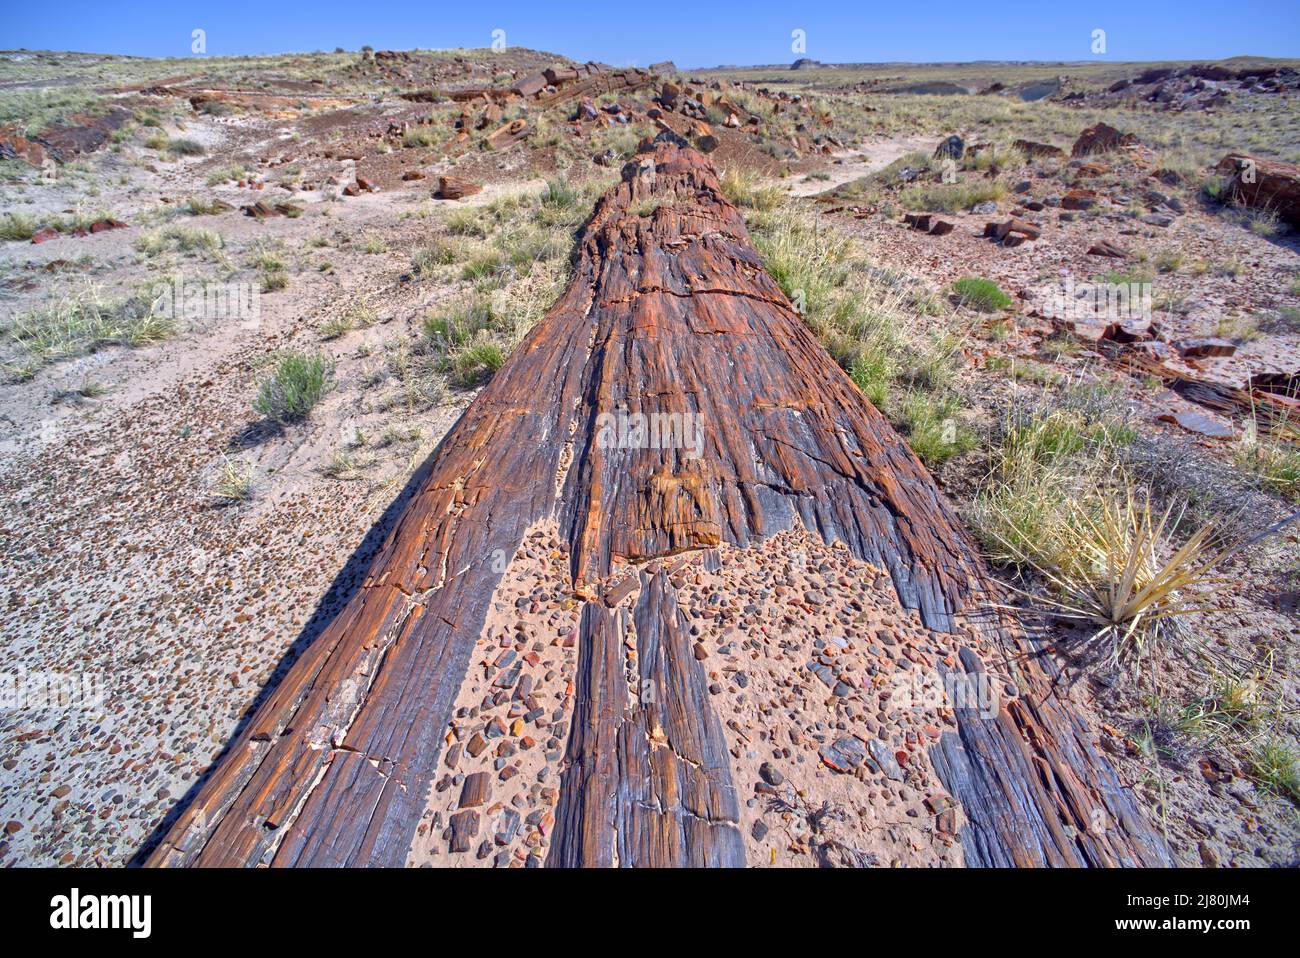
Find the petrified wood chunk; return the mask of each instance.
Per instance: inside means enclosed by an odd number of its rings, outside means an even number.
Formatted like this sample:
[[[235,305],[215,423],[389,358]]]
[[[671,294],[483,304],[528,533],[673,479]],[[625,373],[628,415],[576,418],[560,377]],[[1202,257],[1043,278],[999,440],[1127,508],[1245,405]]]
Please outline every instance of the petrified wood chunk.
[[[1300,165],[1231,153],[1218,163],[1217,171],[1229,178],[1227,193],[1230,198],[1249,206],[1276,213],[1279,218],[1292,224],[1300,224]]]
[[[1012,146],[1031,158],[1051,158],[1064,156],[1064,151],[1058,147],[1052,145],[1040,143],[1023,139],[1017,139]]]
[[[1093,255],[1122,259],[1126,259],[1130,256],[1128,252],[1110,240],[1102,239],[1090,246],[1086,253]]]
[[[503,574],[499,556],[514,556],[530,527],[551,521],[567,545],[569,595],[582,603],[573,710],[549,856],[552,864],[732,865],[745,861],[729,755],[669,574],[641,572],[633,608],[606,608],[606,581],[623,581],[632,565],[683,552],[749,544],[799,526],[886,571],[900,601],[931,630],[953,631],[956,612],[988,599],[988,582],[970,538],[920,462],[815,339],[752,248],[741,214],[724,196],[708,158],[666,135],[628,164],[580,234],[569,288],[485,388],[410,482],[413,490],[360,588],[259,709],[151,856],[153,865],[401,865],[412,847],[442,754],[449,721]],[[934,747],[933,764],[969,822],[958,831],[968,863],[1153,864],[1169,861],[1164,842],[1141,818],[1085,726],[1060,704],[1025,641],[1006,633],[1024,693],[992,719],[964,709]],[[700,431],[687,443],[611,444],[602,440],[601,416],[614,413],[699,417]],[[481,823],[470,807],[449,817],[451,848],[468,851]],[[638,654],[632,667],[620,651],[625,628],[634,630]],[[978,657],[965,651],[955,669],[982,671]],[[474,756],[488,744],[476,735],[465,747]]]
[[[486,137],[487,144],[493,149],[499,149],[520,139],[528,133],[529,127],[527,121],[522,118],[518,118],[500,126]]]
[[[1082,131],[1072,148],[1071,155],[1077,157],[1113,151],[1136,142],[1136,137],[1132,134],[1124,134],[1102,121]]]
[[[1016,245],[1025,239],[1036,240],[1041,235],[1041,231],[1035,224],[1013,218],[1002,223],[992,222],[987,223],[983,235],[1006,245]]]
[[[439,177],[439,185],[436,195],[440,199],[454,200],[479,193],[483,189],[482,185],[453,176],[445,175]]]

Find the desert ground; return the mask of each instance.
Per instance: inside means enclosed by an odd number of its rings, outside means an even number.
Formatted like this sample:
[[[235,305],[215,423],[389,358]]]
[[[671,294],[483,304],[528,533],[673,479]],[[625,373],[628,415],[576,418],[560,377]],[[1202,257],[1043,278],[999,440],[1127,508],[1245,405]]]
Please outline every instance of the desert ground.
[[[0,635],[12,690],[50,675],[94,677],[96,700],[70,708],[16,703],[0,712],[0,864],[126,866],[151,853],[210,768],[354,592],[413,491],[412,477],[570,282],[575,237],[643,144],[668,132],[708,156],[770,274],[829,355],[927,467],[990,563],[1009,613],[1053,661],[1054,687],[1179,865],[1238,867],[1300,864],[1300,294],[1300,63],[1247,58],[1213,63],[977,64],[615,69],[532,50],[362,51],[204,60],[0,52]],[[958,648],[901,607],[880,570],[799,527],[749,547],[656,561],[694,625],[691,638],[725,742],[748,866],[960,866],[959,817],[923,750],[955,721],[945,706],[894,712],[871,695],[898,672],[954,658]],[[453,715],[408,865],[536,867],[548,851],[569,752],[579,604],[558,529],[539,525],[510,560]],[[1124,577],[1113,558],[1139,554],[1138,580],[1159,590],[1117,633],[1058,614]],[[536,704],[491,692],[500,675],[526,676]],[[608,604],[630,610],[650,587],[643,579]]]

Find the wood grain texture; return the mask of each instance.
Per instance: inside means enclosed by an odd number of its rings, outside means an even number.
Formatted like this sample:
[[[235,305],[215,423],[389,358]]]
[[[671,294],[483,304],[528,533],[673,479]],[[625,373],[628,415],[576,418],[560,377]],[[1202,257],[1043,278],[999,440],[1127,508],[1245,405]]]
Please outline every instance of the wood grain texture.
[[[687,626],[665,572],[642,576],[642,591],[632,616],[637,642],[637,687],[630,691],[624,675],[623,636],[627,625],[625,612],[611,612],[595,602],[583,608],[576,714],[556,818],[555,842],[547,862],[550,867],[600,866],[645,867],[741,867],[745,864],[744,845],[738,828],[739,812],[722,728],[711,708],[705,671],[692,655]]]
[[[574,276],[563,295],[466,411],[416,478],[418,488],[375,560],[363,588],[300,659],[226,754],[149,861],[156,865],[397,865],[404,862],[423,808],[454,701],[501,575],[494,558],[513,556],[528,527],[555,519],[569,545],[573,593],[585,599],[578,691],[552,862],[558,865],[658,864],[719,865],[744,862],[725,750],[696,663],[689,661],[673,594],[659,576],[644,583],[632,620],[641,646],[640,679],[655,700],[630,699],[617,649],[626,622],[597,604],[604,578],[629,563],[730,543],[738,547],[801,523],[828,541],[843,540],[854,555],[888,569],[901,602],[933,629],[944,630],[987,582],[971,541],[921,463],[811,335],[752,247],[741,216],[723,195],[710,160],[667,134],[625,167],[622,181],[600,200],[574,251]],[[970,818],[963,840],[973,864],[1125,864],[1164,861],[1169,853],[1144,823],[1077,721],[1049,701],[990,719],[962,714],[959,734],[939,743],[935,761]],[[698,415],[704,439],[699,449],[604,442],[602,415]],[[1085,813],[1083,795],[1094,797],[1128,827],[1100,843],[1070,837],[1071,819]],[[1037,671],[1026,683],[1046,688]]]

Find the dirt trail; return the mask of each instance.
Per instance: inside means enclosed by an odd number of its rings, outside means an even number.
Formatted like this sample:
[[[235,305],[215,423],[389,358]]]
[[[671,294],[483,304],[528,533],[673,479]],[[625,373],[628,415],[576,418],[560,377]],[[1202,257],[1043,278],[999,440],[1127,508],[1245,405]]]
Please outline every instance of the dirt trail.
[[[832,190],[844,184],[864,177],[883,169],[901,157],[911,152],[932,150],[935,144],[934,137],[921,138],[909,137],[862,143],[858,149],[839,151],[832,155],[833,162],[822,170],[826,178],[797,178],[786,186],[790,195],[798,197],[812,196]]]

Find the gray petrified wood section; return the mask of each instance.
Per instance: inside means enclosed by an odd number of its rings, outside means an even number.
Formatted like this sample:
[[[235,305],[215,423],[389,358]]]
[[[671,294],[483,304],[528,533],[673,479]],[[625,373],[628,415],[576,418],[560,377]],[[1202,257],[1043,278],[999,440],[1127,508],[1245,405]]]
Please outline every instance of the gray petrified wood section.
[[[632,616],[636,639],[636,688],[629,689],[623,652],[626,615],[589,602],[583,609],[576,712],[570,739],[549,866],[744,866],[744,846],[738,827],[739,812],[722,728],[710,705],[706,673],[692,654],[686,623],[665,572],[651,576],[642,574],[642,590]]]

